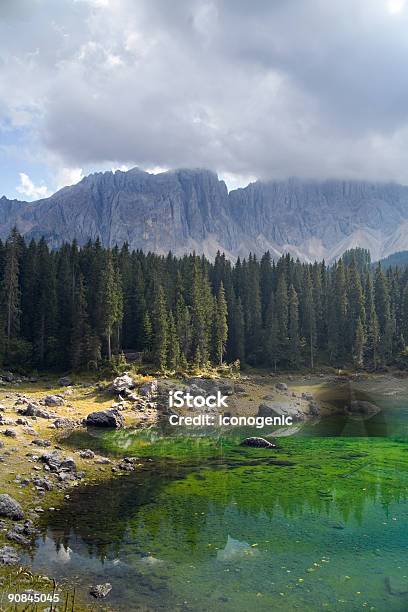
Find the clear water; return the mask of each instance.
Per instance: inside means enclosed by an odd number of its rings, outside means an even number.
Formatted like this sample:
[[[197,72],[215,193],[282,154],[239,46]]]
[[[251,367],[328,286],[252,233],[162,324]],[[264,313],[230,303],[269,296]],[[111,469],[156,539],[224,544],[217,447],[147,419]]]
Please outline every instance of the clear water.
[[[43,531],[32,560],[34,570],[52,573],[56,578],[73,580],[86,595],[90,584],[110,582],[114,588],[106,601],[115,610],[161,610],[246,612],[253,609],[260,611],[371,610],[408,611],[408,439],[403,434],[398,437],[358,437],[357,421],[343,424],[343,437],[335,437],[327,422],[307,425],[299,436],[279,439],[279,450],[253,449],[240,446],[238,442],[255,431],[233,430],[229,432],[191,430],[172,436],[164,430],[77,433],[67,442],[117,455],[140,455],[143,467],[132,473],[116,477],[103,484],[75,488],[60,509],[44,517]],[[388,432],[404,431],[406,407],[388,402],[386,416]]]

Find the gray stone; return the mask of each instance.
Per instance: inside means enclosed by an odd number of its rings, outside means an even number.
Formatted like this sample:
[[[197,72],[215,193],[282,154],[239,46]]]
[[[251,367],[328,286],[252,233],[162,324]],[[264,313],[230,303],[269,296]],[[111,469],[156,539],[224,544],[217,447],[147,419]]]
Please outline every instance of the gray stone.
[[[76,426],[76,422],[68,418],[62,417],[61,418],[57,418],[53,423],[54,428],[59,429],[67,429],[72,428]]]
[[[157,394],[158,388],[158,384],[157,380],[153,380],[149,382],[142,385],[139,391],[142,396],[145,397],[152,397]]]
[[[122,391],[133,389],[135,385],[133,378],[128,374],[126,373],[121,376],[115,378],[112,383],[112,390],[117,393],[124,392]]]
[[[276,445],[263,438],[259,437],[251,437],[244,439],[241,443],[241,445],[246,446],[260,448],[277,448]]]
[[[51,451],[53,452],[48,452],[41,455],[40,460],[53,472],[76,472],[77,470],[76,465],[72,457],[64,457],[60,455],[57,451]]]
[[[0,494],[0,516],[6,517],[15,520],[20,520],[24,518],[24,513],[19,503],[13,498],[8,494]]]
[[[277,417],[290,416],[294,420],[301,420],[305,418],[302,412],[298,409],[288,402],[273,402],[275,403],[267,404],[263,403],[259,405],[257,416],[266,417]]]
[[[68,386],[72,385],[72,381],[70,377],[68,376],[66,376],[59,379],[58,384],[61,386]]]
[[[31,444],[41,447],[47,447],[51,446],[51,442],[49,440],[41,439],[35,439],[33,440],[32,440]]]
[[[13,547],[9,546],[3,546],[0,550],[0,565],[13,565],[19,563],[21,557],[17,551]]]
[[[112,589],[112,585],[109,583],[106,583],[97,585],[91,587],[90,591],[90,595],[98,599],[104,598],[110,593]]]
[[[91,450],[90,449],[86,449],[79,452],[80,457],[86,459],[90,459],[95,457],[95,453]]]
[[[281,382],[277,382],[275,386],[277,390],[283,391],[287,391],[288,390],[288,386],[285,383]]]
[[[56,406],[60,406],[64,404],[64,400],[61,396],[57,395],[49,395],[43,398],[43,400],[44,404],[49,407]]]
[[[112,410],[99,411],[91,413],[86,417],[86,425],[95,427],[118,428],[124,427],[124,419],[122,415],[115,409],[110,409]]]

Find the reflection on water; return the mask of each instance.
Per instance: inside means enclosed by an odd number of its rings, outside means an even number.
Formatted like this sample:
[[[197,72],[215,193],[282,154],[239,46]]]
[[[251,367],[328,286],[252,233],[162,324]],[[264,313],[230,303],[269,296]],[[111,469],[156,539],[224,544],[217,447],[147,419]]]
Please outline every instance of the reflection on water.
[[[90,583],[110,581],[114,587],[108,601],[117,610],[247,611],[255,607],[259,610],[359,610],[365,607],[374,610],[408,610],[408,529],[408,442],[388,438],[281,438],[279,451],[239,447],[235,436],[218,438],[198,436],[193,440],[164,438],[159,430],[141,434],[112,433],[93,439],[119,453],[123,446],[154,457],[148,468],[119,477],[103,484],[74,489],[69,500],[58,511],[44,518],[44,536],[39,541],[33,561],[34,569],[76,579],[85,590]],[[187,451],[196,448],[194,459],[186,459]],[[165,451],[171,456],[165,462],[161,458]],[[125,436],[131,436],[131,443],[126,445]],[[89,446],[90,436],[82,443]]]

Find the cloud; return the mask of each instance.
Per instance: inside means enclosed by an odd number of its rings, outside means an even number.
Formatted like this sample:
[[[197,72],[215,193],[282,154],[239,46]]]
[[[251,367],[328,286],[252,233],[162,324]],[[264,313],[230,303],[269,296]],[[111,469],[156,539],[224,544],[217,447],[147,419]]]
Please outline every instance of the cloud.
[[[56,181],[57,189],[60,189],[66,186],[74,185],[84,178],[83,169],[81,168],[72,168],[64,167],[57,173],[57,177]]]
[[[408,45],[407,40],[408,12],[405,0],[251,0],[179,0],[173,4],[165,0],[59,0],[38,0],[31,2],[4,2],[0,34],[0,123],[8,122],[29,130],[44,158],[52,158],[54,167],[76,168],[138,166],[142,168],[200,166],[216,169],[233,185],[247,177],[274,178],[291,176],[390,179],[408,183]]]
[[[24,173],[19,173],[20,179],[20,184],[16,187],[16,191],[22,195],[30,200],[33,199],[39,199],[48,197],[50,194],[46,185],[35,185],[28,175]]]

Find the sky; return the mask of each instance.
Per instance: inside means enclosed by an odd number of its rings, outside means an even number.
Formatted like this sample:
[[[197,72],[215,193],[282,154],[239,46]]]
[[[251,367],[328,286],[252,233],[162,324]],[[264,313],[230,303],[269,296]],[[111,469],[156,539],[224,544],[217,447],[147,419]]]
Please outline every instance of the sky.
[[[29,201],[48,196],[61,187],[77,182],[89,172],[140,167],[151,172],[180,167],[202,167],[216,170],[232,189],[257,179],[266,180],[294,176],[319,179],[334,178],[408,182],[408,2],[400,0],[121,0],[0,0],[0,195]]]

